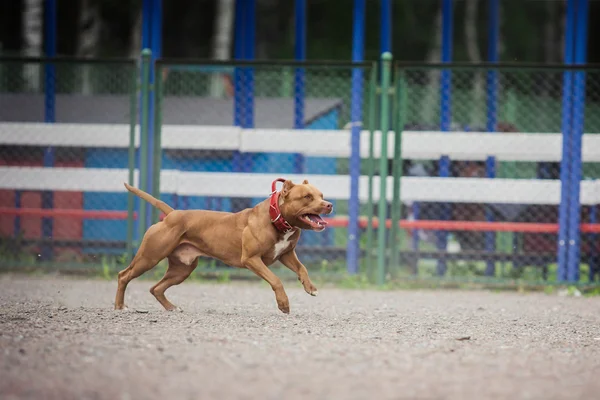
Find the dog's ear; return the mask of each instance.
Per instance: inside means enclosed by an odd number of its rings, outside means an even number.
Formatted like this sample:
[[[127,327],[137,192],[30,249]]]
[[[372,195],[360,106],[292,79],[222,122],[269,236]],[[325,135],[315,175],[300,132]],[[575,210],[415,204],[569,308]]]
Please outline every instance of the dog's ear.
[[[303,184],[309,184],[308,180],[305,179],[303,182]]]
[[[284,197],[288,195],[291,189],[295,186],[293,182],[290,180],[286,180],[283,185],[282,191],[281,192]]]

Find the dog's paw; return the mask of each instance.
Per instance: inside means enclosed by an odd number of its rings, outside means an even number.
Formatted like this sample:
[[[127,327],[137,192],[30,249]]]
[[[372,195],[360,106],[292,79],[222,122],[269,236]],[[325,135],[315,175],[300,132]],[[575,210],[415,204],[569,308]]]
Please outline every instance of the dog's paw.
[[[310,282],[308,283],[303,283],[304,288],[306,292],[312,296],[316,296],[318,295],[318,291],[316,287]]]
[[[286,298],[285,300],[277,300],[278,307],[282,313],[283,312],[285,314],[289,314],[290,310],[289,302]]]
[[[280,306],[279,308],[284,314],[288,314],[290,313],[290,309],[289,305],[287,306]]]
[[[114,310],[117,311],[127,311],[129,310],[127,306],[123,304],[124,305],[115,305]]]

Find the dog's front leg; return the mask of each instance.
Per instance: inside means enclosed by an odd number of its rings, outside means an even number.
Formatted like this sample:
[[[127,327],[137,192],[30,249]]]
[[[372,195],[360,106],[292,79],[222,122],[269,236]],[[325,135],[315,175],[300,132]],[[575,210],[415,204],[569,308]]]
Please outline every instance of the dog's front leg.
[[[288,268],[297,274],[299,280],[307,293],[313,296],[317,296],[318,293],[317,289],[311,281],[306,268],[301,262],[298,258],[294,248],[292,250],[282,255],[279,260],[283,264]]]
[[[290,310],[289,300],[282,283],[280,279],[267,267],[259,256],[256,256],[241,260],[244,266],[268,282],[274,291],[278,307],[282,312],[288,314]]]

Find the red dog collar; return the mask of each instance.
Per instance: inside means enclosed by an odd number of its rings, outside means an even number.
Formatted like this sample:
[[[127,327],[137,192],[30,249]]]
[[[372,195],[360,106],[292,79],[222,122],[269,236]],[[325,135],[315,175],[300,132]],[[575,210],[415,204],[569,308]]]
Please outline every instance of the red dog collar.
[[[276,191],[276,186],[277,182],[285,182],[285,179],[279,178],[272,182],[272,191],[270,197],[270,205],[269,212],[271,221],[278,231],[285,233],[295,230],[283,217],[279,206],[279,197],[280,193]]]

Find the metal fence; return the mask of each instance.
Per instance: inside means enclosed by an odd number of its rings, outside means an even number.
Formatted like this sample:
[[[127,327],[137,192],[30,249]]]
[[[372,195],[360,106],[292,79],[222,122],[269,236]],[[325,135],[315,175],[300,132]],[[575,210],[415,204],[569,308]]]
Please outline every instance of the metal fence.
[[[300,257],[312,272],[344,272],[354,260],[362,273],[381,283],[390,278],[421,276],[556,279],[560,239],[563,174],[577,168],[576,160],[561,166],[564,132],[573,132],[572,121],[584,123],[580,219],[581,281],[591,281],[599,262],[597,210],[600,197],[599,114],[600,71],[585,69],[585,106],[577,119],[570,101],[571,125],[565,125],[565,76],[569,69],[538,67],[396,65],[390,59],[380,63],[211,62],[207,61],[154,60],[145,52],[139,64],[131,60],[0,59],[0,253],[4,265],[92,266],[127,263],[147,225],[160,219],[158,212],[123,191],[123,180],[159,196],[176,209],[241,210],[267,198],[273,178],[310,179],[334,202],[335,212],[325,233],[304,232],[299,247]],[[352,202],[358,202],[360,252],[357,260],[348,259]],[[351,139],[360,136],[360,169],[351,168]],[[358,172],[359,196],[353,198],[350,180]],[[202,261],[198,270],[212,270],[219,262]],[[353,97],[360,104],[352,110]]]
[[[351,121],[351,83],[353,71],[360,71],[360,98],[366,103],[368,89],[375,71],[371,64],[277,63],[219,63],[158,60],[156,74],[162,78],[157,93],[162,145],[161,168],[154,168],[165,176],[170,171],[178,171],[179,193],[161,192],[162,199],[177,208],[195,208],[234,212],[257,204],[269,196],[271,180],[278,177],[338,176],[345,182],[349,180],[349,155],[348,126]],[[338,227],[321,233],[303,232],[297,252],[310,270],[324,269],[341,272],[346,270],[346,249],[347,229],[342,222]],[[330,198],[334,204],[333,219],[348,216],[348,196]],[[184,189],[186,179],[203,184]],[[254,182],[264,182],[260,188],[253,188]],[[171,186],[161,178],[161,188]],[[333,140],[337,148],[327,147]],[[297,149],[300,140],[303,150]],[[315,140],[315,133],[323,135]]]
[[[369,220],[367,258],[373,276],[381,282],[392,277],[412,275],[418,276],[522,278],[530,280],[557,280],[559,246],[566,241],[559,239],[559,229],[567,224],[560,216],[559,208],[565,203],[560,188],[565,186],[561,170],[575,170],[582,167],[581,197],[577,205],[581,226],[577,225],[577,235],[566,242],[580,251],[580,264],[575,268],[582,281],[591,282],[599,272],[597,210],[599,201],[597,180],[600,176],[598,104],[600,71],[591,69],[581,70],[539,66],[514,67],[508,66],[413,65],[399,64],[389,90],[389,113],[394,136],[387,141],[401,140],[403,149],[397,148],[390,152],[388,164],[373,159],[373,174],[391,176],[387,201],[372,201],[381,185],[372,190],[368,208]],[[570,124],[580,123],[580,133],[584,133],[583,160],[560,166],[564,155],[563,132],[567,131],[563,110],[566,92],[563,82],[566,74],[585,74],[586,89],[578,100],[582,105],[579,120],[572,114]],[[378,220],[386,217],[392,220],[390,228],[373,229]],[[370,127],[372,134],[383,126],[384,120]],[[382,98],[373,102],[384,108]],[[568,126],[574,137],[576,127]],[[388,92],[383,82],[381,92]],[[575,155],[577,149],[565,150]]]
[[[104,257],[125,254],[128,228],[127,197],[122,190],[122,182],[127,181],[132,153],[129,148],[136,121],[136,99],[138,72],[136,62],[132,60],[32,59],[2,58],[0,62],[0,185],[0,256],[3,265],[75,267],[88,264],[99,265]]]

